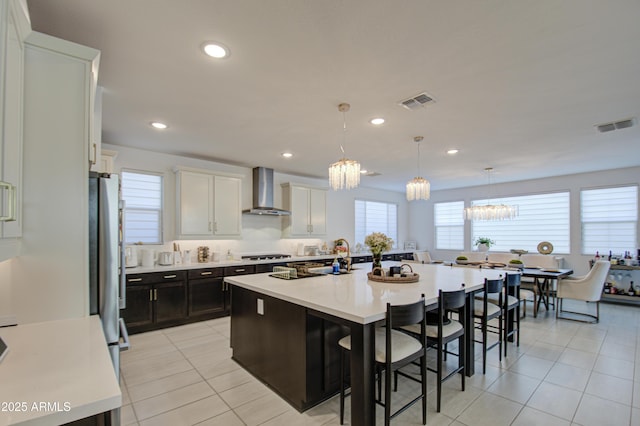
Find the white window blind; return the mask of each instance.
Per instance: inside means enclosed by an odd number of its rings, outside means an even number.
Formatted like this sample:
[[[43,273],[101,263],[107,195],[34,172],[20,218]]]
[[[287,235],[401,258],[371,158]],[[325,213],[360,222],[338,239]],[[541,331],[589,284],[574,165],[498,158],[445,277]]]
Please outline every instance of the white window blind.
[[[162,231],[163,180],[161,175],[156,174],[139,172],[122,171],[122,197],[125,202],[125,243],[130,244],[138,243],[149,244],[163,244]]]
[[[500,198],[499,203],[510,205],[517,205],[519,209],[519,214],[515,219],[499,221],[472,221],[471,228],[471,245],[479,237],[488,237],[496,242],[491,246],[491,250],[507,252],[511,249],[522,249],[536,253],[538,244],[544,241],[550,242],[553,246],[553,253],[570,253],[570,192],[565,192],[548,193],[504,198]],[[489,200],[473,200],[472,205],[488,204]],[[496,200],[490,202],[495,204]]]
[[[394,246],[398,246],[397,233],[397,205],[392,203],[379,202],[375,201],[355,200],[355,242],[363,244],[366,236],[374,232],[381,232],[394,240]]]
[[[436,249],[447,250],[464,250],[464,219],[461,213],[464,208],[464,201],[456,201],[457,202],[434,203],[435,243]]]
[[[611,251],[615,254],[621,254],[628,250],[632,251],[636,248],[638,212],[638,186],[615,187],[585,190],[581,190],[582,254],[595,254],[597,250],[602,254]]]

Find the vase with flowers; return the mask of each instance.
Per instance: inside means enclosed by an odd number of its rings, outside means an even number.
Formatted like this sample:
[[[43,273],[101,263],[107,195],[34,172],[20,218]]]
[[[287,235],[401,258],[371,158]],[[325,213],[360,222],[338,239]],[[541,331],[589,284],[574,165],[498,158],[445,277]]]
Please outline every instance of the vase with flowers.
[[[364,242],[369,248],[372,254],[373,260],[372,269],[379,267],[381,268],[382,253],[391,250],[393,246],[393,239],[390,238],[383,233],[378,232],[374,232],[374,233],[367,235]]]

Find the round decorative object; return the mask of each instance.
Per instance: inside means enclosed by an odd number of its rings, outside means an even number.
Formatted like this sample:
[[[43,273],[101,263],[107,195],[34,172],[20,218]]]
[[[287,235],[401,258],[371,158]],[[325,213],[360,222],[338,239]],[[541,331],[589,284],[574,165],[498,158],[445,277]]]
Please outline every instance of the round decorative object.
[[[538,243],[537,249],[540,254],[551,254],[553,250],[553,245],[549,242],[545,241]]]

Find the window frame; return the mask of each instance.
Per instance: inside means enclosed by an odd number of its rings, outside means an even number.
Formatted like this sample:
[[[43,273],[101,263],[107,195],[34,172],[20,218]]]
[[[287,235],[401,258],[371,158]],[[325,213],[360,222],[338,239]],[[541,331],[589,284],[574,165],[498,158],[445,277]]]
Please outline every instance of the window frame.
[[[164,173],[145,170],[124,168],[120,170],[121,187],[124,187],[124,173],[138,174],[141,175],[155,176],[160,178],[160,205],[159,209],[143,209],[137,208],[134,210],[154,211],[158,211],[158,230],[159,242],[154,242],[128,241],[127,238],[128,233],[126,229],[126,222],[128,214],[128,210],[133,210],[133,208],[127,206],[126,200],[124,198],[124,194],[121,194],[122,201],[125,201],[124,206],[124,220],[122,225],[124,234],[124,244],[129,245],[164,245],[164,228],[165,194],[165,178]]]
[[[433,202],[433,214],[434,232],[433,236],[434,240],[434,246],[436,250],[450,250],[463,251],[465,243],[465,222],[463,212],[465,205],[464,200],[454,200],[456,201],[451,201]],[[460,220],[460,225],[441,225],[444,227],[451,228],[456,227],[461,227],[462,233],[461,246],[458,248],[443,248],[439,247],[438,242],[438,230],[439,226],[438,223],[437,206],[444,204],[460,204],[459,214]]]
[[[371,199],[355,198],[354,201],[354,236],[355,244],[359,243],[365,247],[364,238],[372,232],[382,232],[389,237],[393,239],[394,243],[393,248],[395,251],[399,246],[398,236],[399,226],[398,220],[399,208],[399,203]],[[389,206],[395,206],[395,223],[393,224],[395,228],[395,235],[389,235],[389,232],[378,230],[372,230],[367,232],[366,223],[364,235],[361,242],[358,239],[358,226],[357,203],[361,202],[365,203],[365,214],[366,212],[366,203],[378,203],[387,205],[387,210]],[[389,225],[389,219],[387,216],[387,225]],[[366,214],[365,219],[366,221]]]
[[[572,200],[572,191],[569,189],[558,189],[556,190],[530,193],[497,197],[493,196],[488,201],[492,203],[517,204],[519,203],[513,199],[527,197],[546,196],[554,194],[563,194],[566,198],[566,219],[566,252],[560,245],[556,243],[554,249],[554,254],[570,254],[571,250],[571,236],[572,226],[571,222]],[[478,237],[488,237],[495,240],[499,248],[499,238],[494,235],[483,235],[487,232],[481,231],[477,231],[474,227],[475,221],[471,220],[469,226],[469,239],[471,247],[474,247],[474,240]],[[484,223],[517,223],[518,218],[522,216],[523,210],[519,204],[520,215],[513,220],[505,221],[477,221]],[[526,246],[496,249],[498,251],[503,251],[507,252],[511,249],[525,249],[531,251],[537,250],[537,245],[532,247],[524,247]],[[487,198],[475,199],[469,201],[469,205],[474,205],[474,203],[481,203],[487,201]],[[539,241],[548,240],[546,237],[540,237]],[[496,248],[492,245],[492,249]]]
[[[580,251],[581,255],[594,255],[596,251],[587,253],[585,249],[585,223],[583,213],[583,192],[588,191],[606,190],[620,188],[635,188],[636,195],[635,204],[635,220],[621,221],[616,221],[598,222],[607,224],[618,223],[633,223],[634,230],[632,246],[625,249],[620,253],[618,253],[618,248],[602,247],[603,249],[612,250],[613,254],[618,255],[624,253],[624,250],[631,250],[633,251],[638,240],[638,221],[639,217],[638,213],[638,209],[640,205],[640,186],[636,183],[628,183],[626,184],[621,184],[601,186],[581,188],[579,192],[579,200],[578,204],[580,225]]]

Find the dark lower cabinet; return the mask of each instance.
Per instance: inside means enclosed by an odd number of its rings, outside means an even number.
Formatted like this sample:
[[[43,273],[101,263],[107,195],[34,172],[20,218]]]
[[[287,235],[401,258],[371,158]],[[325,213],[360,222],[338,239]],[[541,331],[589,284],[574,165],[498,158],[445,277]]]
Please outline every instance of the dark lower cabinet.
[[[155,317],[155,323],[158,324],[170,323],[174,324],[178,323],[187,316],[187,308],[186,285],[183,280],[178,282],[160,283],[154,285]]]
[[[124,319],[129,331],[135,333],[137,329],[153,325],[153,285],[142,284],[140,285],[127,285],[126,292],[126,309],[121,310],[121,317]]]
[[[200,320],[213,318],[228,314],[227,307],[225,303],[226,296],[225,291],[225,284],[223,281],[223,268],[208,268],[189,271],[188,286],[188,297],[189,301],[188,306],[188,314],[190,319],[200,319]]]
[[[231,314],[231,345],[233,349],[233,359],[275,391],[299,411],[303,411],[334,395],[339,389],[340,372],[338,340],[349,332],[340,326],[308,313],[306,308],[238,287],[232,285],[231,292],[232,299]]]
[[[187,296],[186,271],[173,271],[166,273],[155,273],[128,275],[126,278],[127,282],[126,295],[126,308],[121,311],[121,316],[127,325],[129,332],[133,334],[158,328],[181,324],[187,316]]]

